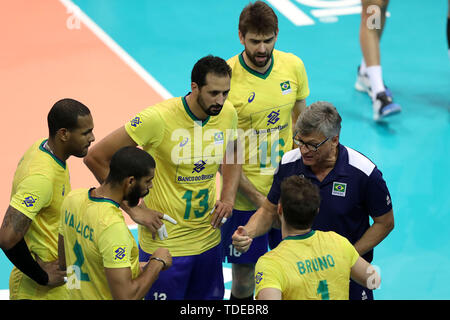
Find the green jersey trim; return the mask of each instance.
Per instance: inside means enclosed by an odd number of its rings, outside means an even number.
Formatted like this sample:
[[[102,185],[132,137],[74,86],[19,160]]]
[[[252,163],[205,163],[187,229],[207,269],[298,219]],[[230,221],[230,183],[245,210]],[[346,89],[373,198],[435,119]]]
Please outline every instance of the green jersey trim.
[[[252,69],[246,64],[244,60],[243,54],[242,52],[239,56],[239,61],[242,67],[247,71],[253,75],[262,79],[266,79],[270,74],[273,68],[274,62],[274,58],[272,53],[271,57],[271,63],[268,69],[267,69],[265,73],[261,73],[256,71]]]
[[[208,123],[208,122],[210,118],[210,116],[209,116],[204,120],[199,119],[193,114],[188,105],[186,100],[186,96],[184,97],[182,97],[182,102],[186,112],[193,121],[197,122],[201,122],[203,127],[204,126]]]
[[[47,139],[46,139],[40,144],[39,148],[42,152],[46,153],[52,157],[65,171],[66,167],[66,163],[58,158],[52,153],[48,150],[44,148],[45,143],[49,140]]]

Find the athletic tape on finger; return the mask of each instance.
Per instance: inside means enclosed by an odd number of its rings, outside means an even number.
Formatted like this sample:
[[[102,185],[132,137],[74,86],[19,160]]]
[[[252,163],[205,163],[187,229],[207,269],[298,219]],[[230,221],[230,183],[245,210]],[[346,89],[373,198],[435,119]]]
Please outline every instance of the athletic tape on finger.
[[[177,221],[173,219],[173,218],[166,214],[165,213],[162,219],[170,222],[174,224],[177,224]]]
[[[164,239],[168,238],[168,234],[164,223],[157,231],[158,235],[161,241],[162,240],[166,240]]]

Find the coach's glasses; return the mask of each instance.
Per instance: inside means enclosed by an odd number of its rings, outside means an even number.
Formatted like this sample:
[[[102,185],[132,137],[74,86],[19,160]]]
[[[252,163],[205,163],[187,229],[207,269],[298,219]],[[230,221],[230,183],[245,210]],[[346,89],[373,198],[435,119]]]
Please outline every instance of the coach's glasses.
[[[295,135],[294,133],[293,140],[294,142],[297,146],[302,147],[302,146],[306,147],[308,151],[310,151],[317,152],[318,148],[323,144],[331,138],[329,137],[328,137],[324,140],[318,144],[314,145],[316,144],[307,143],[302,140],[298,138],[296,138],[297,132]]]

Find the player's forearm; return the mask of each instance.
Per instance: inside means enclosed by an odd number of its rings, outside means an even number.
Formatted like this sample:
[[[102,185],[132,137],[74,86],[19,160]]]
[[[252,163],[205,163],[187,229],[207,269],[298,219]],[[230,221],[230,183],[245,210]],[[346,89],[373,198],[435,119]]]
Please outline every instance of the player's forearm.
[[[138,300],[144,298],[144,297],[150,289],[153,284],[158,278],[160,273],[165,265],[161,261],[155,260],[150,260],[144,268],[144,271],[137,278],[133,280],[134,284],[134,290],[133,297],[129,299]]]
[[[103,183],[107,176],[109,172],[109,159],[103,159],[96,154],[95,150],[91,150],[88,154],[83,160],[83,161],[88,168],[93,174],[97,180],[100,184]]]
[[[242,169],[240,164],[228,164],[224,163],[222,166],[222,190],[220,200],[234,205],[235,200],[241,174],[241,169]]]
[[[265,196],[260,193],[249,180],[245,175],[244,173],[241,173],[238,190],[244,195],[258,208],[261,206],[265,198]]]
[[[250,238],[254,238],[262,235],[268,232],[272,226],[273,223],[276,218],[276,205],[271,204],[269,200],[265,199],[263,206],[258,209],[251,217],[247,223],[244,227],[246,230]]]
[[[376,222],[375,221],[372,225],[354,245],[355,248],[361,256],[365,254],[371,250],[383,240],[384,240],[394,227],[393,224],[387,224]]]
[[[119,281],[109,281],[112,296],[114,300],[138,300],[142,299],[149,290],[153,284],[157,279],[161,270],[162,270],[164,265],[160,261],[154,260],[150,260],[144,268],[142,273],[135,279],[131,279],[131,273],[128,273],[116,275],[116,279],[122,279]],[[124,278],[130,279],[124,281]]]

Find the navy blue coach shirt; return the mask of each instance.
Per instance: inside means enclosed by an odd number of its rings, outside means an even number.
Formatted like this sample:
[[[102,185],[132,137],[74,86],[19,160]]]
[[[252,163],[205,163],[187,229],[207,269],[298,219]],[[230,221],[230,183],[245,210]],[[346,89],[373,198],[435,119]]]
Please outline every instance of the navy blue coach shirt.
[[[291,150],[284,155],[274,176],[273,184],[267,197],[269,201],[275,205],[279,203],[281,182],[286,178],[293,175],[305,176],[320,188],[321,202],[319,212],[311,229],[325,231],[334,231],[345,237],[353,244],[360,239],[370,226],[369,217],[377,217],[389,212],[392,208],[391,198],[381,172],[367,157],[348,147],[338,144],[339,151],[337,160],[334,167],[321,183],[309,167],[304,165],[298,148]],[[363,256],[369,263],[373,258],[373,249]]]

